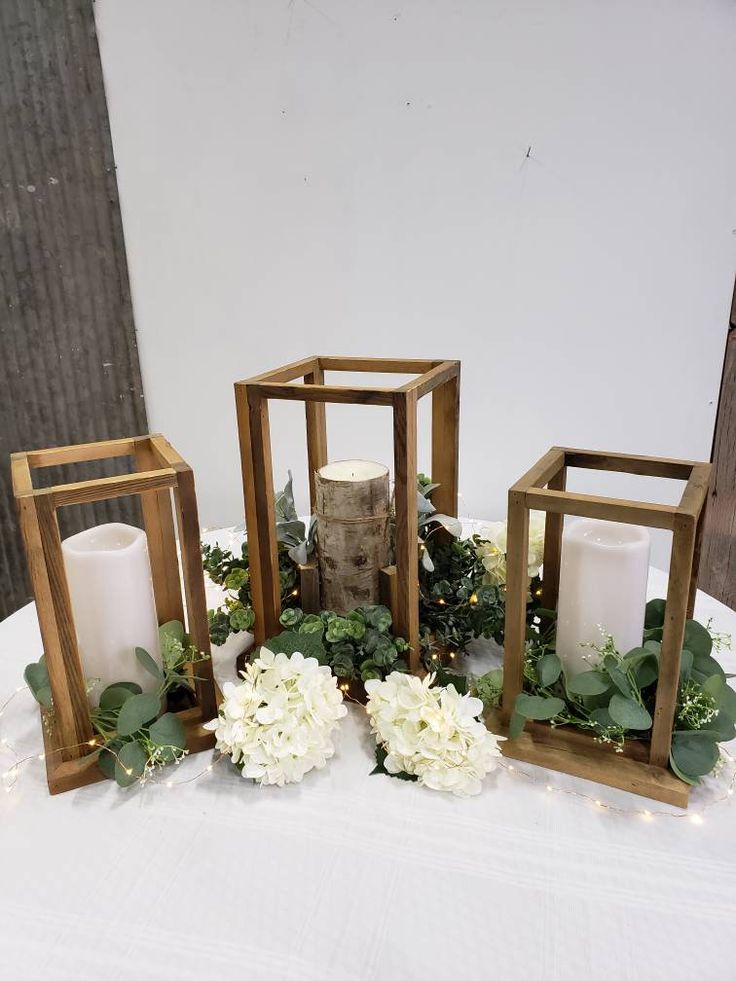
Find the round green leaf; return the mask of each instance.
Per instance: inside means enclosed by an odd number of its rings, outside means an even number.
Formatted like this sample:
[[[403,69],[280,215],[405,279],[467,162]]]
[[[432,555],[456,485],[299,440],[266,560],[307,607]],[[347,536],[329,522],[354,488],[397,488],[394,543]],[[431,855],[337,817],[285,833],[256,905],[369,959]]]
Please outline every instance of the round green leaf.
[[[303,613],[301,609],[297,608],[286,608],[281,614],[279,620],[283,627],[290,629],[297,629],[303,618]]]
[[[665,615],[665,599],[653,599],[646,604],[645,621],[645,629],[651,629],[663,627]]]
[[[694,658],[692,652],[684,648],[681,653],[680,668],[680,684],[684,684],[690,677],[694,661]]]
[[[159,718],[150,726],[149,735],[152,742],[158,747],[171,746],[180,749],[186,749],[186,734],[182,722],[176,714],[168,712]]]
[[[157,716],[160,708],[160,700],[158,695],[154,694],[135,694],[123,704],[120,710],[117,727],[119,735],[124,736],[131,735]]]
[[[719,755],[719,749],[712,732],[704,730],[697,731],[678,731],[673,734],[671,750],[671,758],[680,772],[692,780],[711,772],[717,762]]]
[[[566,679],[566,688],[569,694],[586,697],[601,694],[607,691],[610,687],[611,683],[607,675],[597,670],[586,670],[570,677]]]
[[[143,774],[147,761],[147,757],[144,749],[138,742],[132,741],[123,744],[118,753],[114,773],[115,778],[120,787],[128,787],[135,783]]]
[[[684,640],[683,646],[692,652],[696,660],[709,657],[712,649],[712,639],[706,628],[701,624],[693,620],[686,621]]]
[[[180,643],[184,643],[184,626],[179,620],[172,620],[166,622],[159,627],[159,636],[166,635],[170,637],[174,640]]]
[[[114,710],[118,709],[129,699],[135,695],[127,686],[120,684],[114,684],[106,688],[101,694],[99,704],[100,709],[107,710]]]
[[[380,605],[365,608],[365,617],[367,624],[383,633],[387,632],[390,628],[392,624],[392,617],[391,612],[387,607]]]
[[[24,670],[24,680],[35,696],[40,689],[49,687],[49,677],[45,661],[29,663]]]
[[[120,740],[112,740],[103,747],[99,752],[97,763],[98,767],[107,779],[115,779],[116,755],[123,744]]]
[[[561,713],[566,705],[562,699],[555,697],[546,697],[538,695],[530,695],[526,693],[520,693],[516,698],[515,711],[526,719],[539,720],[549,720]]]
[[[140,664],[154,677],[159,681],[162,677],[162,672],[160,667],[147,651],[140,647],[135,647],[135,655]]]
[[[651,728],[652,720],[648,711],[633,699],[627,698],[616,692],[611,698],[608,708],[611,718],[624,729],[645,730]]]
[[[560,675],[562,670],[562,665],[558,656],[553,653],[546,653],[537,662],[536,669],[540,684],[544,687],[548,687],[556,682]]]

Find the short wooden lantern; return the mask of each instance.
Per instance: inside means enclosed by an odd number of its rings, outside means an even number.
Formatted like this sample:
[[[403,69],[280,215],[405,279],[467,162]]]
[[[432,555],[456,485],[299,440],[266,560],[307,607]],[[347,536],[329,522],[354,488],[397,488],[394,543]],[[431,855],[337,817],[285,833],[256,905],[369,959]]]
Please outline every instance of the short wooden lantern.
[[[11,456],[13,486],[35,598],[54,705],[54,723],[50,733],[43,727],[48,784],[52,795],[104,779],[88,746],[94,735],[78,647],[62,553],[57,511],[60,507],[140,494],[151,565],[158,624],[174,619],[184,623],[196,649],[209,655],[210,647],[193,471],[162,435],[153,435],[17,453]],[[197,752],[214,746],[214,734],[202,728],[218,712],[211,660],[197,664],[196,705],[178,714],[186,729],[188,751]],[[131,455],[135,469],[133,473],[41,488],[33,488],[32,469]],[[178,527],[184,595],[182,591],[175,527]]]
[[[686,619],[692,615],[695,600],[700,544],[711,469],[711,464],[693,462],[554,447],[509,490],[504,683],[500,724],[507,727],[518,694],[522,691],[526,627],[529,509],[546,511],[542,607],[552,610],[557,608],[564,514],[671,530],[673,537],[665,620],[651,742],[627,741],[623,754],[616,754],[584,732],[529,721],[519,739],[503,743],[504,756],[547,767],[678,806],[687,807],[689,787],[667,768],[676,706],[681,655]],[[685,490],[678,506],[613,499],[566,491],[566,476],[568,467],[593,469],[686,480]]]
[[[459,361],[325,357],[313,356],[235,384],[253,603],[256,619],[256,642],[261,642],[279,632],[280,592],[268,404],[269,399],[299,400],[305,402],[311,509],[316,510],[315,473],[328,462],[325,403],[335,403],[386,406],[393,410],[395,505],[395,569],[386,570],[387,600],[392,609],[396,633],[405,637],[411,646],[410,667],[416,673],[420,671],[417,502],[416,497],[417,451],[417,403],[420,398],[432,392],[432,479],[439,484],[432,501],[438,510],[456,517],[458,488]],[[339,386],[325,383],[325,371],[415,374],[416,378],[397,388]]]

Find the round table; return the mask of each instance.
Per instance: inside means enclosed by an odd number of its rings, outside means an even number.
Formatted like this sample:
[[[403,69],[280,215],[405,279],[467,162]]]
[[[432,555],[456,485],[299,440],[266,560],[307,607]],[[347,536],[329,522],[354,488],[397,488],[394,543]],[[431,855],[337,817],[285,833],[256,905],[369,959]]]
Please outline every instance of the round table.
[[[0,974],[10,979],[150,979],[259,981],[263,979],[413,979],[478,978],[642,981],[735,978],[736,970],[736,801],[717,801],[729,786],[731,767],[693,792],[688,813],[567,776],[523,765],[490,776],[479,797],[465,800],[372,774],[373,750],[363,709],[352,705],[338,735],[336,756],[326,768],[285,789],[256,787],[224,762],[207,771],[210,753],[190,757],[156,784],[125,792],[109,781],[50,798],[46,786],[38,711],[28,691],[15,695],[0,719],[0,761],[5,769],[17,757],[31,756],[10,793],[0,793]],[[22,684],[22,667],[42,653],[34,607],[29,605],[0,623],[0,703]],[[695,616],[736,637],[736,613],[699,592]],[[651,569],[650,595],[664,595],[665,574]],[[573,790],[632,812],[621,814],[574,795]],[[719,655],[727,671],[736,671],[736,651]],[[652,810],[651,819],[633,811]],[[217,659],[220,678],[227,666]]]

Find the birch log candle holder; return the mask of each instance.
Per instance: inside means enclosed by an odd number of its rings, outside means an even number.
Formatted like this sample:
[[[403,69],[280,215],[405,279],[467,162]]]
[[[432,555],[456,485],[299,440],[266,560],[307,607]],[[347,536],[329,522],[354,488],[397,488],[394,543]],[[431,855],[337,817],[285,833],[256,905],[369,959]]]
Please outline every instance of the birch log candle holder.
[[[193,645],[204,654],[211,653],[201,560],[198,516],[193,471],[162,436],[154,435],[16,453],[11,456],[12,481],[35,599],[53,702],[53,727],[43,726],[48,784],[52,794],[76,788],[104,778],[90,749],[94,735],[66,568],[56,511],[62,507],[132,495],[140,495],[155,605],[155,617],[159,624],[173,620],[185,623]],[[196,705],[177,714],[185,726],[188,752],[197,752],[214,746],[214,735],[202,726],[217,714],[216,688],[209,658],[196,666]],[[134,473],[39,488],[33,486],[33,469],[126,456],[133,458]],[[137,583],[131,594],[145,606],[150,585]],[[113,528],[135,536],[135,529],[126,526],[102,525],[99,532],[109,538]],[[108,548],[140,548],[139,541],[102,542]],[[116,586],[113,572],[107,588],[114,594]],[[177,528],[181,559],[181,575],[177,545]],[[149,629],[138,645],[148,642]],[[79,535],[65,541],[73,546]],[[91,639],[95,633],[85,630],[84,636]],[[145,557],[135,556],[148,567]],[[78,545],[77,552],[90,544]]]
[[[410,670],[420,673],[417,490],[417,406],[419,398],[432,393],[432,477],[439,485],[432,500],[438,510],[457,517],[459,392],[460,363],[456,361],[325,357],[312,356],[235,384],[253,606],[256,615],[255,634],[257,644],[280,632],[280,590],[268,404],[271,398],[305,402],[311,511],[318,512],[318,473],[328,462],[325,404],[334,403],[385,406],[393,411],[395,505],[395,566],[382,571],[382,592],[393,613],[394,630],[410,643]],[[325,383],[325,371],[367,372],[411,374],[417,377],[397,388],[340,386]],[[302,571],[302,607],[314,609],[316,564]]]
[[[504,675],[501,713],[492,713],[490,721],[505,731],[523,688],[528,587],[527,564],[530,508],[546,512],[542,591],[542,607],[554,611],[558,606],[564,515],[671,530],[673,536],[669,580],[650,743],[627,738],[621,755],[594,740],[593,735],[567,727],[555,728],[544,722],[528,722],[520,737],[503,743],[504,756],[557,770],[674,805],[687,807],[689,787],[667,768],[676,709],[681,656],[686,620],[692,616],[695,600],[700,547],[711,465],[703,463],[553,447],[509,490]],[[566,475],[569,467],[612,471],[687,481],[678,506],[622,500],[566,491]]]

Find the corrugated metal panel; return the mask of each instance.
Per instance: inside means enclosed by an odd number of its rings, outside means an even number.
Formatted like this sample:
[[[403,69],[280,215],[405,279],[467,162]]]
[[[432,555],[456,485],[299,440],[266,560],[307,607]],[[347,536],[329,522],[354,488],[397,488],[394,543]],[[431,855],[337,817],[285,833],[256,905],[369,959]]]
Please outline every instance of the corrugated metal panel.
[[[0,619],[28,600],[29,594],[9,475],[8,457],[11,451],[139,434],[147,429],[108,117],[91,0],[0,0],[0,359]],[[128,498],[83,508],[68,508],[61,518],[65,535],[102,520],[139,521],[137,502]],[[98,464],[38,472],[44,483],[96,474],[108,475],[126,469],[123,461],[105,461]]]

